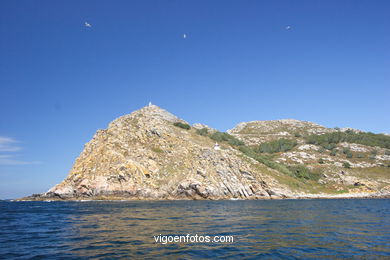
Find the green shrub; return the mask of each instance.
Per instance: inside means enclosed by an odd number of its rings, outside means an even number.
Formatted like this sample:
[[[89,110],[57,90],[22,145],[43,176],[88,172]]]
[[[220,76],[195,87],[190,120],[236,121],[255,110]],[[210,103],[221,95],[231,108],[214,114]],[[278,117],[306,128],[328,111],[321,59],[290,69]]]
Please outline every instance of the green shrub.
[[[344,168],[350,168],[351,167],[350,163],[346,162],[344,162],[343,165]]]
[[[348,151],[346,155],[347,158],[352,158],[353,156],[352,152],[350,151]]]
[[[252,149],[249,147],[245,146],[241,146],[239,149],[241,152],[250,157],[267,166],[278,171],[287,175],[292,175],[289,169],[284,165],[280,163],[275,162],[271,160],[270,160],[264,156],[257,153]]]
[[[227,141],[228,139],[225,135],[225,133],[220,132],[216,132],[212,134],[211,133],[210,138],[213,139],[213,140],[218,142]]]
[[[229,134],[224,132],[219,132],[219,131],[210,135],[210,138],[214,140],[214,141],[221,142],[226,142],[230,144],[231,145],[237,146],[241,146],[245,143],[235,137]]]
[[[323,158],[320,158],[318,161],[319,164],[324,164],[325,163]]]
[[[346,147],[344,149],[343,147],[343,152],[344,154],[348,154],[350,152],[350,148]]]
[[[328,143],[326,142],[320,145],[325,149],[330,150],[336,149],[335,148],[337,147],[336,144],[332,143]]]
[[[236,146],[240,146],[244,145],[244,142],[236,138],[231,138],[233,139],[229,139],[228,142],[230,145]]]
[[[196,133],[203,136],[207,136],[208,134],[208,129],[206,128],[201,128],[203,129],[198,129],[197,128]]]
[[[321,173],[311,172],[309,169],[302,165],[294,166],[287,166],[281,163],[278,163],[269,159],[266,156],[259,154],[249,147],[245,146],[241,146],[239,149],[241,152],[250,157],[265,165],[282,173],[293,177],[301,179],[318,180],[322,175]]]
[[[163,150],[157,147],[153,147],[152,150],[153,151],[157,153],[163,153]]]
[[[369,146],[378,146],[384,148],[390,149],[390,136],[382,134],[377,134],[366,132],[360,132],[358,133],[351,130],[348,130],[344,132],[340,131],[336,132],[321,134],[315,134],[304,137],[307,143],[312,144],[320,145],[324,147],[328,144],[335,144],[343,142],[354,143],[361,144]]]
[[[298,138],[303,136],[298,132],[296,132],[295,131],[294,136]]]
[[[331,151],[330,154],[332,156],[336,156],[337,155],[337,151],[335,149]]]
[[[322,153],[326,150],[322,147],[319,147],[318,152],[320,153]]]
[[[179,122],[175,122],[173,125],[177,127],[184,128],[182,129],[189,130],[191,128],[190,125],[189,125],[185,123]]]
[[[288,168],[290,171],[296,178],[310,180],[314,180],[316,181],[321,178],[322,174],[310,171],[308,168],[302,165],[297,165],[295,166],[288,166]]]
[[[258,152],[263,153],[268,153],[285,152],[290,150],[296,146],[297,144],[298,143],[294,140],[287,139],[281,138],[283,139],[280,139],[264,143],[260,144],[260,145],[258,148]]]
[[[385,155],[390,155],[390,150],[386,150],[385,153]]]

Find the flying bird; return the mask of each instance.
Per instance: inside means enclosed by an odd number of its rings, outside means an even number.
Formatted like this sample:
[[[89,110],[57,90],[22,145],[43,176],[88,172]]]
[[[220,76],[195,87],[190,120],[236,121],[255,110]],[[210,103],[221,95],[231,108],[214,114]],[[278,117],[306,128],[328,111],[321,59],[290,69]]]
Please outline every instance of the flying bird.
[[[291,26],[286,26],[285,28],[286,30],[290,30],[291,28]]]
[[[183,39],[186,39],[187,37],[187,35],[185,34],[183,34]]]
[[[85,27],[89,27],[89,28],[93,26],[89,23],[87,22],[85,22],[85,23]]]

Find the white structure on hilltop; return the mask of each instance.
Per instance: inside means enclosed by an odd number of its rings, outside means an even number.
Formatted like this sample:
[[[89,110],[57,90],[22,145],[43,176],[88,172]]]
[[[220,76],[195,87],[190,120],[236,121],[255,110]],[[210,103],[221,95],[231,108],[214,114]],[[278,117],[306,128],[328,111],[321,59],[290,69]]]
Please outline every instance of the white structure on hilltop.
[[[218,143],[215,143],[214,148],[214,150],[220,150],[220,147]]]
[[[148,105],[150,108],[152,105],[152,103],[150,101]]]

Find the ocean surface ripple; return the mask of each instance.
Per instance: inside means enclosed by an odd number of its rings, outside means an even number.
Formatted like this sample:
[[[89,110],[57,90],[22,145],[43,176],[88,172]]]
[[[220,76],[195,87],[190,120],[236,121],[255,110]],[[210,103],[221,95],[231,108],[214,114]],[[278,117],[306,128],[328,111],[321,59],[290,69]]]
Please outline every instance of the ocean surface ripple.
[[[63,202],[20,202],[0,201],[0,259],[39,259],[142,258],[197,259],[218,257],[231,258],[256,259],[261,258],[270,259],[367,258],[390,258],[390,199],[336,199],[332,200],[281,200],[247,201],[109,201]],[[185,235],[220,236],[225,235],[234,237],[234,243],[156,243],[154,237],[160,235]]]

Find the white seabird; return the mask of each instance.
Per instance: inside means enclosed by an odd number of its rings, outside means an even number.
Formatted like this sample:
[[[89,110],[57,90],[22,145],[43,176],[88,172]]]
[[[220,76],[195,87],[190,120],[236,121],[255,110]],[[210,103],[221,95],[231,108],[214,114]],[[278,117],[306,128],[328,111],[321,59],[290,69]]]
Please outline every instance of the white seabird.
[[[89,23],[87,22],[85,22],[85,23],[85,27],[89,27],[89,28],[93,26]]]

